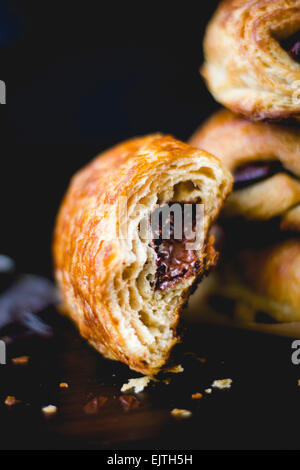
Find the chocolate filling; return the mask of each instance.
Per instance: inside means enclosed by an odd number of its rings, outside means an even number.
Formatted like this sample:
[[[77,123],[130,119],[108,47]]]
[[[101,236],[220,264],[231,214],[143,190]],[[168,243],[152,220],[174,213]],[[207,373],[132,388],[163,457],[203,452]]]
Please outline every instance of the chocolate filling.
[[[290,52],[290,54],[294,60],[300,63],[300,40],[293,45],[289,52]]]
[[[234,189],[236,190],[244,188],[249,186],[253,184],[264,180],[278,173],[285,173],[297,178],[297,176],[285,168],[279,160],[273,160],[269,161],[256,161],[237,167],[234,172]]]
[[[296,33],[281,42],[281,46],[287,51],[294,60],[300,63],[300,33],[298,30]]]
[[[164,220],[160,217],[158,229],[153,231],[154,233],[153,245],[157,254],[156,265],[157,263],[156,279],[155,290],[163,290],[172,286],[184,278],[187,278],[195,274],[200,269],[200,261],[197,256],[195,250],[186,249],[186,243],[191,243],[195,240],[196,217],[196,203],[189,204],[188,210],[193,212],[188,216],[191,221],[191,237],[187,238],[184,232],[184,203],[177,203],[173,202],[166,205],[170,207],[174,204],[179,204],[181,209],[182,219],[182,223],[181,238],[176,238],[174,232],[174,214],[171,210],[168,220]],[[169,230],[168,237],[164,238],[166,224],[169,224]]]

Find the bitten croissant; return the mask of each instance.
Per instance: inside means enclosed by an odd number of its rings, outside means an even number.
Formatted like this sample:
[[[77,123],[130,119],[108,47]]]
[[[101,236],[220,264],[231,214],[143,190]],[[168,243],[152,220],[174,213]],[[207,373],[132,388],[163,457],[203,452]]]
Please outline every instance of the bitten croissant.
[[[229,306],[230,316],[234,315],[236,320],[244,322],[287,322],[300,321],[300,154],[300,132],[298,127],[288,127],[273,123],[251,122],[226,110],[221,110],[215,114],[194,133],[190,140],[191,145],[198,146],[217,155],[234,176],[234,189],[226,201],[222,215],[223,237],[223,256],[216,273],[210,281],[209,291],[216,297],[231,299]]]
[[[100,352],[108,358],[122,361],[135,370],[148,375],[155,374],[167,363],[172,348],[179,340],[177,330],[180,310],[186,302],[192,287],[216,261],[216,255],[212,245],[214,240],[208,235],[210,226],[217,215],[225,198],[231,189],[232,179],[228,170],[224,169],[218,159],[204,151],[196,149],[169,136],[157,134],[131,140],[118,145],[99,156],[74,176],[64,199],[57,218],[54,240],[54,254],[55,274],[62,296],[65,310],[77,325],[82,335]],[[186,245],[190,238],[186,235],[176,238],[170,222],[169,239],[162,237],[162,224],[155,235],[150,227],[150,237],[144,236],[140,229],[144,222],[152,218],[158,207],[167,208],[175,204],[181,208],[187,204],[193,211],[198,203],[204,204],[204,213],[201,225],[205,240],[196,248]],[[171,212],[169,222],[175,221]]]
[[[300,0],[222,0],[207,28],[204,41],[204,49],[205,61],[201,71],[211,92],[216,100],[234,112],[242,114],[253,120],[291,118],[299,118],[300,114]]]

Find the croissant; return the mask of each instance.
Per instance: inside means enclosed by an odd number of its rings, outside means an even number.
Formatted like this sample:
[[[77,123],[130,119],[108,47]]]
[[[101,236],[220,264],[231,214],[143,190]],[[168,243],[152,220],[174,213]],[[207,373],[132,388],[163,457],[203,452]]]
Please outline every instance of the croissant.
[[[282,125],[263,122],[251,122],[226,110],[221,110],[213,115],[207,122],[196,131],[189,141],[191,145],[202,148],[218,156],[234,176],[234,190],[227,200],[222,214],[227,217],[240,216],[250,220],[269,220],[275,217],[280,218],[281,229],[300,231],[300,128],[283,126]]]
[[[177,331],[180,311],[186,302],[193,287],[216,261],[216,254],[213,248],[213,238],[208,235],[210,226],[216,217],[232,185],[231,175],[214,156],[167,136],[157,134],[130,140],[116,146],[100,155],[74,176],[58,214],[54,236],[54,258],[55,276],[62,296],[64,309],[78,327],[82,336],[101,353],[106,357],[124,362],[132,369],[148,375],[156,374],[167,362],[173,347],[180,339]],[[185,232],[179,236],[174,233],[175,215],[170,212],[166,220],[170,222],[169,237],[163,237],[162,222],[155,228],[151,225],[144,233],[142,229],[160,208],[170,210],[174,204],[178,207],[187,206],[192,208],[193,234],[204,233],[198,245],[187,245],[194,238]],[[195,210],[200,203],[205,206],[199,225]]]
[[[204,40],[204,50],[205,60],[201,72],[209,89],[217,101],[221,103],[231,110],[246,116],[252,120],[292,118],[298,119],[300,114],[300,0],[222,0],[207,28]]]
[[[221,110],[214,115],[195,132],[189,142],[192,146],[200,147],[217,155],[228,169],[232,172],[234,179],[233,193],[229,195],[222,212],[223,244],[222,259],[216,272],[210,281],[206,297],[210,303],[214,303],[213,297],[228,299],[218,304],[228,305],[230,314],[238,321],[251,323],[260,322],[291,322],[300,320],[300,237],[300,128],[264,122],[251,122],[226,110]],[[200,291],[197,300],[193,302],[199,303]]]
[[[278,322],[300,321],[300,238],[289,238],[281,242],[272,244],[264,248],[249,249],[245,249],[238,252],[237,267],[242,273],[245,284],[250,287],[248,291],[250,307],[247,314],[254,315],[250,320],[254,321],[258,312],[267,312]],[[250,292],[255,292],[255,296]]]
[[[295,337],[299,337],[300,329],[300,238],[292,238],[263,247],[251,248],[236,251],[230,250],[225,254],[216,271],[210,274],[203,282],[192,297],[185,315],[186,319],[194,322],[199,320],[249,328],[266,332]]]

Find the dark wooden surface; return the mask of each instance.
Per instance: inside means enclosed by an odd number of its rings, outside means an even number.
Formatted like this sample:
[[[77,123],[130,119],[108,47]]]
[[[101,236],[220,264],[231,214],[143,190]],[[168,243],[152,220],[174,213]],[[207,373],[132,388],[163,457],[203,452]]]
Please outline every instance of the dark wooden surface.
[[[185,335],[185,340],[177,352],[180,362],[184,367],[184,372],[172,375],[170,384],[152,383],[141,393],[136,395],[135,408],[127,411],[119,398],[121,385],[131,377],[139,376],[124,365],[104,359],[81,339],[70,322],[51,309],[46,314],[47,321],[54,326],[54,335],[52,339],[33,338],[16,342],[8,347],[7,365],[0,365],[0,413],[1,431],[0,448],[6,449],[206,449],[295,449],[299,447],[298,426],[300,415],[300,389],[297,384],[300,369],[291,362],[291,340],[254,333],[204,325],[189,325]],[[203,392],[215,379],[229,378],[233,380],[232,388],[226,391],[214,390],[210,396]],[[193,414],[191,418],[184,420],[176,420],[169,415],[173,407],[190,409]],[[56,405],[58,409],[56,416],[47,419],[41,412],[41,407],[50,404]],[[10,359],[23,354],[31,355],[27,365],[14,365]],[[11,407],[3,404],[7,395],[13,395],[21,402]],[[91,401],[96,397],[107,397],[107,402],[97,410]],[[200,400],[191,400],[191,393],[200,392],[205,396]],[[59,382],[68,382],[69,388],[64,390],[59,387]],[[207,359],[203,364],[191,353]]]

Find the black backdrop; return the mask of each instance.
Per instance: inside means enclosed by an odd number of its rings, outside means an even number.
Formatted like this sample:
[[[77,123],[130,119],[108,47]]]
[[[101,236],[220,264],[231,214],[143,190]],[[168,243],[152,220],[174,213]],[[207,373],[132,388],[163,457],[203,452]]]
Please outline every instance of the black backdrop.
[[[206,89],[198,71],[203,59],[201,46],[205,26],[218,1],[177,2],[163,10],[161,4],[141,2],[138,11],[135,4],[115,2],[109,6],[100,2],[6,1],[0,0],[0,79],[7,83],[7,105],[0,105],[1,173],[0,195],[1,199],[0,251],[15,258],[19,271],[51,275],[51,241],[55,214],[72,174],[100,151],[123,139],[155,131],[170,133],[185,140],[203,120],[218,107]],[[201,346],[202,354],[211,358],[206,372],[195,373],[194,365],[181,380],[182,386],[165,391],[167,405],[173,392],[176,401],[182,390],[198,390],[195,385],[219,377],[232,377],[235,385],[230,393],[205,404],[190,427],[180,428],[171,423],[170,434],[165,436],[174,448],[249,448],[299,448],[298,432],[299,406],[298,369],[290,362],[291,343],[289,339],[269,338],[231,330],[202,328],[191,331],[191,351]],[[28,390],[41,401],[40,387],[36,393],[35,383],[39,385],[41,370],[45,372],[50,391],[65,359],[54,355],[46,343],[36,356],[42,356],[40,370],[32,369],[32,376],[19,375],[20,388],[9,388],[16,375],[9,376],[11,369],[4,368],[2,399],[7,388],[10,394]],[[90,359],[93,351],[83,347],[74,356],[68,339],[65,352],[77,372],[70,376],[86,385],[85,372],[94,382],[111,375],[111,363],[105,368],[98,355]],[[8,413],[3,429],[11,428],[6,437],[10,446],[16,447],[16,431],[19,425],[22,445],[27,446],[26,436],[38,435],[40,427],[35,428],[34,415],[29,406],[26,420],[16,416],[15,422]],[[220,358],[225,359],[225,366],[218,366]],[[114,364],[119,375],[121,364]],[[84,366],[78,368],[77,356]]]
[[[0,36],[1,79],[7,83],[7,104],[0,106],[1,128],[1,241],[0,252],[13,256],[20,271],[51,275],[51,241],[54,219],[61,199],[72,174],[100,151],[123,139],[156,131],[172,134],[185,140],[203,119],[217,107],[199,75],[199,67],[202,61],[202,41],[205,25],[218,2],[199,2],[197,11],[192,3],[163,10],[161,5],[143,3],[139,10],[135,5],[126,3],[123,7],[117,2],[108,6],[100,2],[60,2],[1,1]]]

